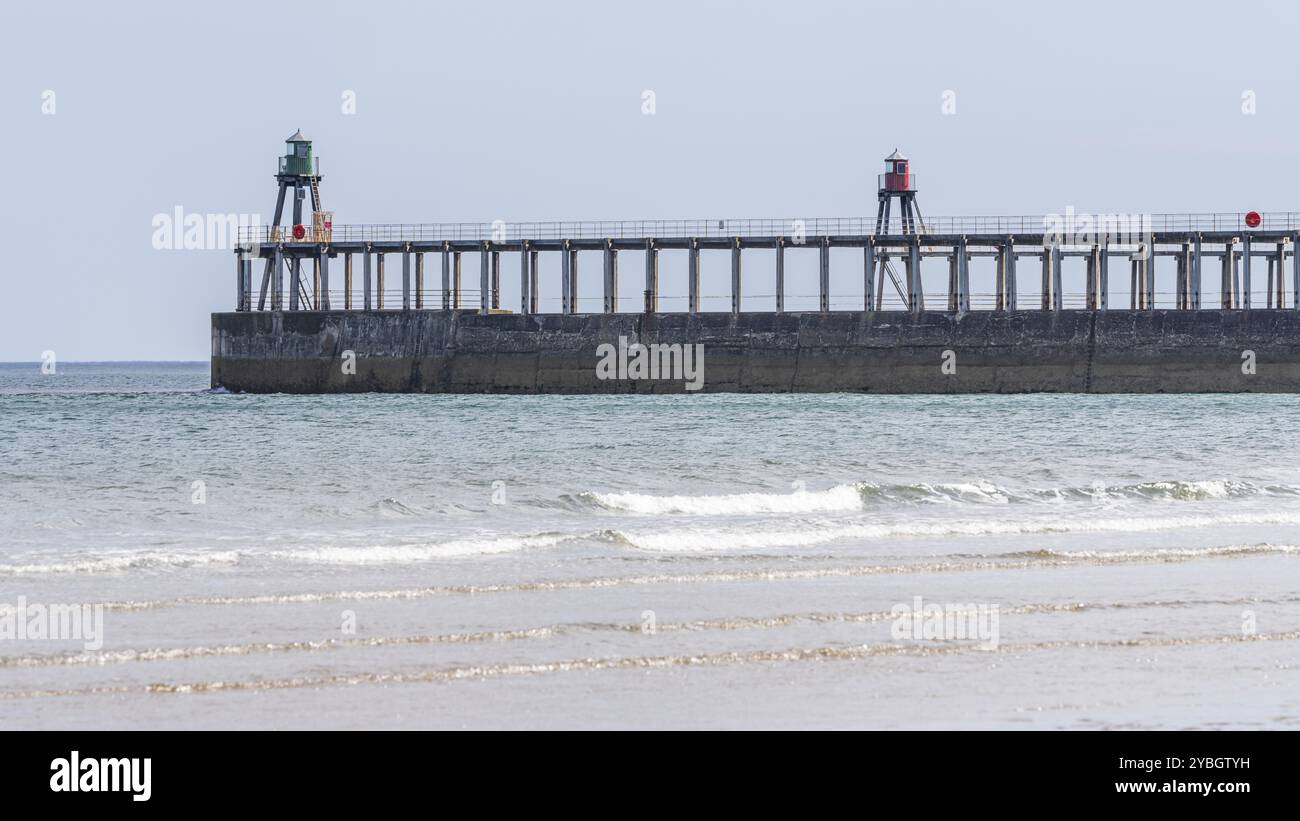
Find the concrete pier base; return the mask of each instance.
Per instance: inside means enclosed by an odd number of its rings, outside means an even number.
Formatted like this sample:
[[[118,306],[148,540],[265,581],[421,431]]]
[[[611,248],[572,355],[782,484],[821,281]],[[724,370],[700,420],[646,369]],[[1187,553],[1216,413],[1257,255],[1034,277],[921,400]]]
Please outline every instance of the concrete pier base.
[[[231,312],[212,315],[212,386],[247,392],[661,393],[685,391],[682,379],[602,380],[597,376],[598,346],[624,338],[630,343],[702,346],[704,392],[1018,393],[1027,392],[1125,393],[1300,392],[1300,311],[1084,311],[1078,310],[951,313],[892,311],[861,312],[523,315],[419,310],[378,312]],[[343,373],[344,350],[356,353],[356,375]],[[1255,374],[1242,373],[1243,353],[1254,351]],[[947,350],[955,355],[956,373],[941,371]]]

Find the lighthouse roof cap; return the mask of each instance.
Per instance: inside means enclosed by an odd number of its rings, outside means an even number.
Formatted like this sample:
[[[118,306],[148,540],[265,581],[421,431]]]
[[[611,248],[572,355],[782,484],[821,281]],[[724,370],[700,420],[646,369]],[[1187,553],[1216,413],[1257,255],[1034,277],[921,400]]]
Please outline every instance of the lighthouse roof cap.
[[[286,142],[311,142],[299,129],[293,135],[287,138]]]
[[[892,161],[901,160],[906,161],[909,159],[900,153],[901,152],[896,148],[892,154],[885,158],[886,161]]]

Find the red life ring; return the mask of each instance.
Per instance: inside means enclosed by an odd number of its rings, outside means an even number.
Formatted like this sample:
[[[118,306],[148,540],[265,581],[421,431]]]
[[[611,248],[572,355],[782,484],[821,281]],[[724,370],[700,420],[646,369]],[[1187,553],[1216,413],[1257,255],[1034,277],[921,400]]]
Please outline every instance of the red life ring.
[[[1248,228],[1258,228],[1262,221],[1262,217],[1257,211],[1250,211],[1245,216],[1245,223]]]
[[[300,240],[304,238],[306,233],[304,225],[300,224],[296,224],[293,226],[292,233],[294,238]]]

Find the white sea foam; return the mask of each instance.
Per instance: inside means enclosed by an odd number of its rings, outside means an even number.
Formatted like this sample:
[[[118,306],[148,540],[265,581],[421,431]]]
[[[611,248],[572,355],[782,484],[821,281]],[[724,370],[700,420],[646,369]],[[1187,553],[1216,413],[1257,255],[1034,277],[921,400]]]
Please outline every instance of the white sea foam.
[[[839,485],[828,490],[820,491],[800,491],[792,493],[756,493],[691,496],[659,496],[630,493],[601,494],[595,493],[586,495],[604,508],[647,515],[681,514],[694,515],[735,515],[777,513],[802,513],[858,510],[862,507],[862,498],[858,485]]]
[[[810,546],[843,541],[877,541],[895,539],[1079,533],[1143,533],[1244,525],[1300,524],[1300,513],[1242,513],[1161,517],[1143,516],[1087,519],[1081,518],[970,519],[951,521],[913,521],[885,523],[832,519],[820,520],[779,521],[767,526],[670,527],[656,530],[618,529],[591,531],[481,535],[405,544],[339,545],[293,548],[255,554],[244,551],[180,552],[149,551],[53,561],[0,564],[0,576],[89,573],[115,573],[138,570],[200,568],[238,564],[254,558],[291,562],[347,566],[415,564],[428,561],[549,549],[581,542],[600,542],[653,553],[707,553]],[[1108,556],[1128,555],[1107,551]]]
[[[1066,520],[1058,518],[1039,518],[1019,520],[983,520],[883,523],[812,522],[766,528],[756,527],[681,528],[658,531],[619,530],[621,540],[638,549],[655,552],[680,553],[805,546],[845,540],[876,540],[897,538],[1070,533],[1139,533],[1233,525],[1300,524],[1300,514],[1258,513],[1247,514],[1194,515],[1171,517],[1133,517]]]
[[[578,534],[539,534],[520,536],[514,535],[456,539],[440,542],[413,544],[362,546],[364,547],[334,546],[278,551],[270,555],[275,558],[303,562],[349,565],[415,563],[434,559],[510,553],[526,550],[551,548],[570,540],[585,538]]]
[[[874,504],[904,503],[913,504],[963,503],[1004,505],[1066,500],[1203,501],[1252,496],[1300,496],[1300,485],[1264,485],[1217,479],[1212,480],[1170,480],[1127,485],[1104,485],[1014,489],[984,480],[944,483],[885,484],[870,482],[837,485],[827,490],[786,493],[754,493],[707,495],[654,495],[628,492],[580,494],[582,498],[605,510],[650,516],[659,515],[716,516],[858,511]]]
[[[28,575],[94,573],[111,573],[131,570],[200,567],[237,564],[241,558],[241,553],[233,551],[191,552],[144,551],[132,553],[118,553],[92,558],[67,558],[56,561],[0,564],[0,575]]]

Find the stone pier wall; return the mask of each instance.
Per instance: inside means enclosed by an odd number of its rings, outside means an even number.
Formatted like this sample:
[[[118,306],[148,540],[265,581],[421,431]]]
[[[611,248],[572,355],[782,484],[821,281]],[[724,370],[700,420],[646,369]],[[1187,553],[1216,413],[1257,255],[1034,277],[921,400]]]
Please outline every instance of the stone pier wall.
[[[524,315],[447,311],[252,312],[212,314],[212,385],[237,392],[651,393],[683,392],[684,380],[611,380],[598,378],[598,347],[604,343],[702,344],[704,392],[1000,393],[1045,392],[1140,393],[1207,392],[1300,392],[1300,311],[1159,311],[1039,311],[908,314],[891,312]],[[344,373],[345,352],[355,353],[355,374]],[[1248,359],[1254,359],[1254,374],[1242,372]]]

